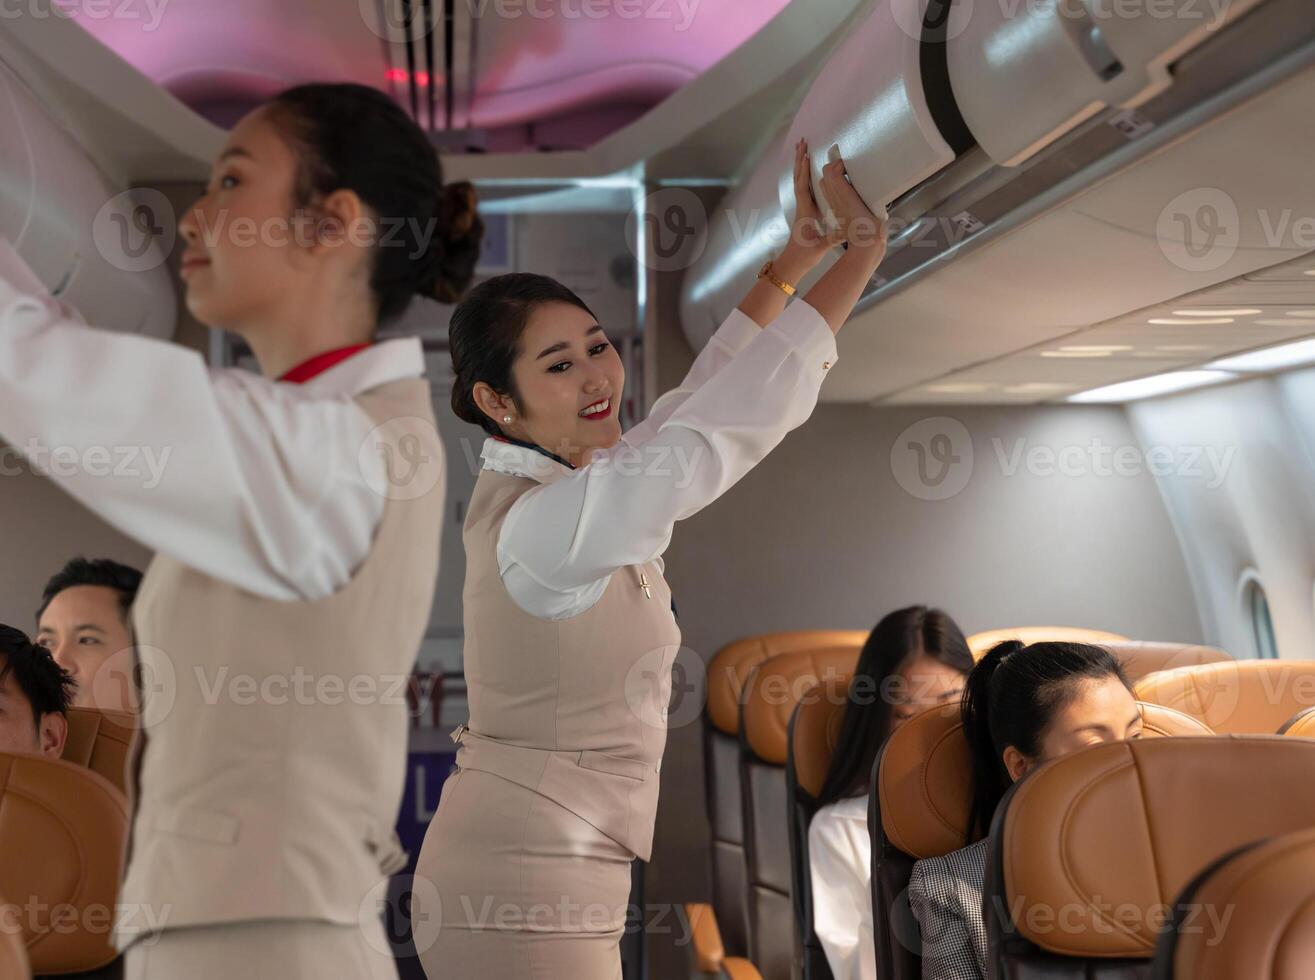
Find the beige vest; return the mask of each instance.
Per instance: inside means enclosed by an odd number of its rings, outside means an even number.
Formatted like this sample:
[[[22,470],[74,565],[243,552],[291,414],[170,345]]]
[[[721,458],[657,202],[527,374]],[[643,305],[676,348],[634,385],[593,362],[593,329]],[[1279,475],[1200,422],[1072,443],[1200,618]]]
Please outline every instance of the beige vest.
[[[469,730],[459,729],[458,767],[490,772],[543,795],[578,815],[643,860],[650,858],[673,663],[681,641],[671,608],[671,594],[655,563],[618,569],[597,604],[568,620],[552,621],[537,618],[517,607],[500,581],[495,545],[506,513],[520,495],[537,485],[533,480],[484,470],[478,478],[464,529],[467,568],[464,592],[464,665],[470,708]]]
[[[370,553],[346,586],[322,601],[280,601],[261,597],[207,576],[167,556],[157,556],[147,571],[133,609],[143,684],[142,725],[129,766],[135,806],[121,900],[131,908],[141,903],[168,928],[256,919],[309,918],[354,925],[369,889],[404,860],[392,833],[404,785],[408,732],[406,682],[427,626],[436,580],[443,509],[444,462],[425,379],[389,382],[355,398],[379,426],[371,436],[391,468],[388,500]],[[147,921],[139,914],[116,930],[116,945],[125,949]]]

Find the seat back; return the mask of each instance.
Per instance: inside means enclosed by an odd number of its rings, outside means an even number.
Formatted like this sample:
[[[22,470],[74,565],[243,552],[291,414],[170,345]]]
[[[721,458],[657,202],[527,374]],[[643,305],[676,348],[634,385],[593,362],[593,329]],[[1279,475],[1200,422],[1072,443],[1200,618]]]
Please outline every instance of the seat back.
[[[21,934],[9,928],[0,928],[0,980],[30,980],[31,976]],[[0,909],[12,906],[0,895]]]
[[[1315,975],[1315,828],[1309,828],[1246,846],[1203,871],[1178,897],[1170,925],[1159,937],[1152,968],[1152,980],[1232,980],[1243,977],[1273,980],[1304,980]]]
[[[831,980],[830,967],[814,927],[809,848],[809,826],[818,809],[818,797],[822,790],[837,742],[848,701],[848,697],[831,697],[835,692],[820,684],[806,694],[795,709],[789,725],[786,776],[787,803],[789,816],[791,888],[795,930],[800,940],[804,980]]]
[[[822,630],[766,634],[737,641],[720,649],[709,662],[707,682],[707,709],[703,715],[705,779],[712,852],[712,903],[726,956],[745,956],[748,950],[748,893],[739,756],[743,698],[748,678],[759,665],[779,653],[836,648],[860,649],[867,635],[864,631]]]
[[[959,705],[943,705],[913,717],[890,737],[879,756],[869,815],[869,829],[872,836],[872,889],[874,936],[878,976],[898,980],[919,980],[922,972],[920,934],[907,899],[907,888],[915,860],[947,854],[979,838],[969,836],[972,796],[972,766],[969,746],[963,735]],[[1189,716],[1161,706],[1142,703],[1140,707],[1145,733],[1152,737],[1211,734],[1208,728]]]
[[[122,792],[126,792],[126,767],[130,744],[135,728],[135,716],[125,712],[99,710],[94,708],[69,708],[68,713],[68,733],[61,759],[88,768],[102,776]]]
[[[1187,667],[1193,667],[1206,664],[1232,662],[1232,658],[1223,650],[1205,645],[1126,640],[1103,642],[1099,644],[1115,655],[1122,665],[1129,680],[1135,683],[1153,673]]]
[[[125,796],[101,776],[73,763],[36,756],[0,754],[0,887],[0,892],[19,911],[22,940],[35,975],[71,973],[101,969],[117,958],[109,934],[114,919],[128,815]]]
[[[1315,707],[1302,709],[1280,727],[1279,734],[1297,737],[1315,737]]]
[[[807,858],[791,852],[791,812],[787,801],[786,780],[790,718],[797,704],[809,696],[844,701],[859,653],[857,648],[845,647],[781,654],[760,665],[750,677],[744,702],[740,757],[748,891],[749,957],[765,980],[792,980],[802,952],[796,944],[792,898],[792,863]]]
[[[995,814],[987,863],[984,899],[991,975],[1023,980],[1098,980],[1150,976],[1150,961],[1170,907],[1187,884],[1206,867],[1238,847],[1269,836],[1306,828],[1315,823],[1315,742],[1269,735],[1138,740],[1100,745],[1050,762],[1010,789]]]
[[[1120,634],[1101,630],[1073,627],[1051,626],[1027,626],[995,629],[979,632],[967,637],[968,644],[974,657],[979,659],[994,646],[1006,640],[1018,640],[1025,644],[1040,642],[1075,642],[1102,645],[1113,642],[1128,641],[1127,637]]]
[[[1159,672],[1144,678],[1135,685],[1137,698],[1177,709],[1198,718],[1218,734],[1273,734],[1296,712],[1315,705],[1315,661],[1249,660],[1212,663]]]

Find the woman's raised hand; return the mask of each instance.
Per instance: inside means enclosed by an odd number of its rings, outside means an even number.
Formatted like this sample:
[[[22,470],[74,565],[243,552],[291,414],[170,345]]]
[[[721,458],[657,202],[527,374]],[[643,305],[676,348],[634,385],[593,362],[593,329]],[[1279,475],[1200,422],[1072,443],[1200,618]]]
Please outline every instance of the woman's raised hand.
[[[839,158],[824,165],[822,173],[821,190],[835,218],[836,226],[827,230],[833,242],[846,241],[849,249],[860,249],[879,262],[885,253],[887,241],[887,221],[884,211],[881,218],[874,214],[864,202],[848,179],[843,158]]]

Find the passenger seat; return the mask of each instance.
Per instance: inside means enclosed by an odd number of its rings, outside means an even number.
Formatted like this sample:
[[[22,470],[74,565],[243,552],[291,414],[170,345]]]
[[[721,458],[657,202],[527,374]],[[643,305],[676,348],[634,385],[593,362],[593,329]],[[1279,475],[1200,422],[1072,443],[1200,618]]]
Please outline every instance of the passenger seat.
[[[953,703],[914,716],[889,738],[878,757],[875,788],[870,797],[869,828],[872,838],[872,888],[874,936],[877,959],[877,976],[885,980],[918,980],[921,976],[921,944],[919,928],[907,901],[907,887],[915,860],[946,854],[980,838],[968,835],[972,790],[972,767],[968,744],[963,735],[959,705]],[[1207,736],[1212,733],[1199,721],[1172,709],[1145,703],[1140,705],[1146,736]]]
[[[34,975],[78,974],[88,980],[120,976],[122,967],[111,940],[128,819],[125,795],[99,775],[73,763],[39,756],[0,754],[0,886],[0,892],[17,911],[21,937]],[[51,922],[52,910],[62,910],[59,920]]]
[[[1148,976],[1167,908],[1202,870],[1240,846],[1274,835],[1305,829],[1315,823],[1315,741],[1264,736],[1152,739],[1102,744],[1053,761],[1010,789],[993,818],[984,892],[989,975],[1022,980],[1106,980]]]
[[[1196,717],[1219,734],[1274,734],[1296,713],[1315,705],[1315,661],[1249,660],[1208,664],[1159,672],[1136,683],[1135,692],[1139,699],[1171,707]]]
[[[1202,872],[1178,897],[1170,927],[1160,936],[1153,963],[1152,980],[1235,980],[1240,977],[1261,980],[1308,980],[1315,975],[1315,828],[1308,828],[1245,846]],[[1226,926],[1219,925],[1224,915],[1228,916]]]
[[[61,759],[90,769],[107,779],[122,792],[126,792],[126,768],[129,748],[136,724],[135,716],[129,713],[75,707],[68,710],[68,733]]]

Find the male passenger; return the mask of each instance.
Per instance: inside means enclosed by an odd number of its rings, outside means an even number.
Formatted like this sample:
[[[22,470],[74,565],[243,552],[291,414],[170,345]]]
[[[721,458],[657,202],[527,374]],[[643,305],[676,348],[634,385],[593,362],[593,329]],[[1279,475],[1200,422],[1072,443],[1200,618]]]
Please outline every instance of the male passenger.
[[[37,643],[50,651],[57,663],[69,672],[77,686],[73,706],[130,712],[135,711],[132,676],[133,644],[129,611],[143,576],[140,571],[108,559],[88,560],[80,557],[70,560],[46,585],[38,614]]]
[[[73,684],[71,677],[54,661],[49,652],[33,644],[23,632],[0,624],[0,753],[45,755],[56,759],[61,756],[67,734],[66,713],[71,701]]]

